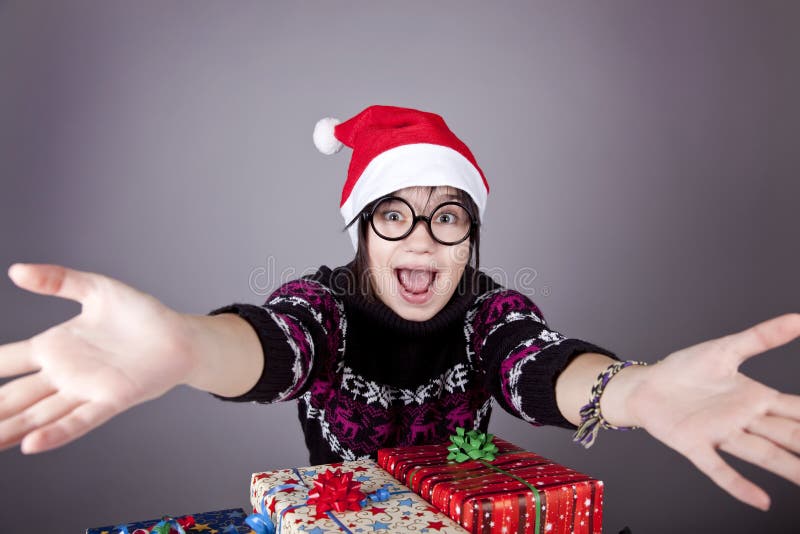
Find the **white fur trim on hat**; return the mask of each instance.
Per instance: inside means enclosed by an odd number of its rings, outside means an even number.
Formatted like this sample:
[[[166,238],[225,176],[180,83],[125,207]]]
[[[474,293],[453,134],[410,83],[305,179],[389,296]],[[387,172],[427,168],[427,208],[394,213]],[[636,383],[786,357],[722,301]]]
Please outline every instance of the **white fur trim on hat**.
[[[347,225],[366,205],[380,197],[403,188],[415,186],[451,186],[467,192],[477,205],[481,220],[483,220],[488,194],[481,175],[472,163],[456,150],[441,145],[418,143],[398,146],[384,152],[373,158],[357,181],[352,191],[340,210]],[[359,221],[348,229],[354,249],[357,249]]]
[[[332,155],[342,149],[343,145],[335,136],[334,131],[335,126],[341,123],[341,120],[329,116],[318,121],[315,126],[313,134],[313,140],[316,147],[320,152],[326,155]]]

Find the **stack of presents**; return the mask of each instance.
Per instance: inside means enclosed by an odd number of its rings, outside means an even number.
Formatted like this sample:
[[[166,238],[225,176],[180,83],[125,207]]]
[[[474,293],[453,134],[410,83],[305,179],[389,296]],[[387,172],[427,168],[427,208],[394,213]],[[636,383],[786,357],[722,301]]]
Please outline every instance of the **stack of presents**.
[[[211,534],[253,533],[258,534],[317,534],[407,532],[418,533],[601,533],[603,483],[491,435],[460,429],[445,444],[381,449],[376,461],[364,460],[256,473],[252,475],[250,493],[252,511],[249,515],[239,508],[179,517],[165,517],[144,522],[88,529],[87,534],[177,534],[200,532]]]

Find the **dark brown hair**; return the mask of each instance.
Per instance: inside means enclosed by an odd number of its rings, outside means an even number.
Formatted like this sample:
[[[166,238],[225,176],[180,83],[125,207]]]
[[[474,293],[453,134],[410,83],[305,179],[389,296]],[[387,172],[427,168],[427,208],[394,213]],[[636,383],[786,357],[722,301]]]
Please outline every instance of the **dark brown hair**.
[[[376,300],[376,295],[369,274],[369,263],[367,247],[367,233],[372,227],[368,224],[364,224],[364,216],[372,211],[379,199],[376,199],[365,206],[357,216],[344,227],[343,231],[347,230],[354,224],[359,223],[357,249],[353,260],[350,265],[352,280],[355,284],[355,290],[370,300]],[[474,228],[469,240],[470,245],[467,265],[473,266],[472,277],[476,276],[479,268],[480,220],[478,208],[471,196],[461,189],[453,188],[455,199],[466,207],[474,223]],[[426,205],[437,188],[442,186],[428,186],[428,197]],[[459,284],[459,289],[463,284]]]

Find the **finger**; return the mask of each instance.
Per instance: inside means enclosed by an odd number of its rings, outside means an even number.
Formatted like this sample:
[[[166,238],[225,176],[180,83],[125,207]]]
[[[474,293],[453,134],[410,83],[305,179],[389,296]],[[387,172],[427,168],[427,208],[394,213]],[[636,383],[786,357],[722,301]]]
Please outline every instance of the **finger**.
[[[15,284],[24,289],[40,294],[56,296],[82,302],[86,299],[96,284],[97,274],[80,271],[57,265],[45,264],[30,264],[18,263],[12,265],[8,271],[8,275]]]
[[[30,454],[42,452],[67,444],[106,422],[119,412],[112,405],[96,402],[88,402],[77,407],[71,412],[60,419],[35,431],[28,435],[22,440],[21,449],[24,454]]]
[[[720,445],[720,449],[800,485],[800,459],[765,438],[753,434],[741,433],[741,434]]]
[[[800,421],[800,396],[790,394],[780,393],[777,397],[776,402],[771,405],[768,411],[770,415],[776,415]]]
[[[800,424],[796,421],[780,417],[768,416],[764,416],[756,419],[747,426],[746,430],[752,434],[756,434],[778,444],[788,450],[800,453]]]
[[[20,413],[37,402],[55,392],[55,388],[46,380],[42,377],[41,373],[37,373],[19,378],[8,383],[0,387],[0,423],[6,419]]]
[[[733,356],[737,365],[751,357],[787,343],[800,336],[800,313],[789,313],[768,320],[755,325],[743,331],[726,336],[722,338],[726,347]]]
[[[84,401],[67,399],[62,395],[57,393],[46,397],[23,412],[7,420],[0,422],[0,450],[13,446],[20,442],[25,435],[62,417],[72,411]]]
[[[38,370],[38,366],[34,363],[32,358],[29,340],[25,340],[1,345],[0,346],[0,378],[8,377],[27,373]]]
[[[737,499],[750,505],[765,511],[769,509],[770,499],[764,490],[743,477],[723,460],[714,449],[709,447],[692,451],[687,456],[694,465],[720,487]]]

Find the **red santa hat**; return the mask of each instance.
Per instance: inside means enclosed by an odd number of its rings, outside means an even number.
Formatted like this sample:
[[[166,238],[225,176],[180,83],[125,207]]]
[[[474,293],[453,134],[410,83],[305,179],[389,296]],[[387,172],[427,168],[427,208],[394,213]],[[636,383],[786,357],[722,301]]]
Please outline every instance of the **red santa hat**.
[[[344,122],[329,117],[322,119],[315,126],[313,137],[315,145],[323,154],[331,155],[337,152],[345,145],[353,149],[347,177],[341,196],[340,209],[346,224],[355,218],[366,205],[382,196],[403,188],[414,186],[451,186],[465,191],[476,202],[482,220],[489,190],[487,180],[467,146],[451,132],[441,116],[413,109],[388,106],[371,106]],[[357,249],[358,231],[357,223],[349,228],[352,245]]]

